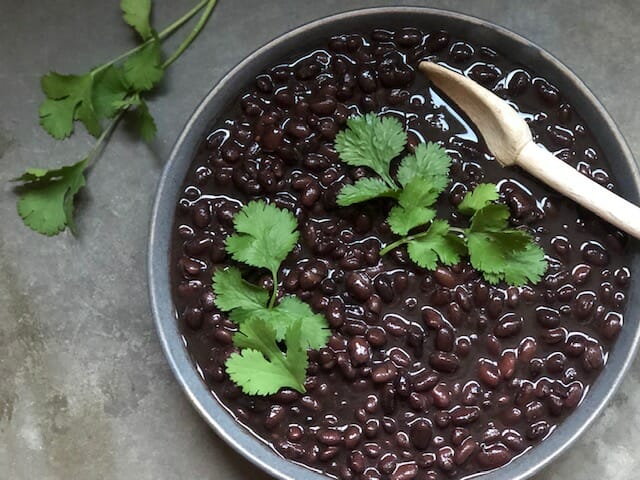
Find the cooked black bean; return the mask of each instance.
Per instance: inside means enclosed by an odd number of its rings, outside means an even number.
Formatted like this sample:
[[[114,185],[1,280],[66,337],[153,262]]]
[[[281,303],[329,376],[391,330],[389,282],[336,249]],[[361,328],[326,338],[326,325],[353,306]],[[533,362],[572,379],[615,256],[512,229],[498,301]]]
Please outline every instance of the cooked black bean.
[[[418,418],[411,423],[409,433],[410,431],[410,437],[413,444],[418,450],[423,450],[427,448],[431,442],[432,436],[433,435],[431,422],[425,418]]]
[[[445,97],[435,101],[416,70],[421,59],[453,64],[528,114],[535,140],[590,178],[612,189],[615,179],[602,169],[603,156],[583,119],[557,88],[525,67],[516,67],[498,52],[443,31],[423,31],[408,27],[394,30],[378,29],[368,35],[338,35],[292,64],[282,64],[258,75],[253,85],[241,93],[238,108],[217,124],[199,151],[182,188],[176,212],[172,261],[176,309],[182,334],[207,383],[239,420],[265,439],[284,456],[342,479],[432,479],[466,477],[502,465],[540,441],[580,403],[589,385],[604,366],[614,339],[622,333],[630,275],[625,237],[516,170],[506,174],[491,161],[484,143],[462,135]],[[541,283],[523,286],[491,285],[464,258],[457,265],[437,265],[433,271],[416,267],[403,245],[381,259],[380,248],[395,239],[386,220],[393,199],[377,199],[345,207],[337,206],[338,196],[343,186],[371,176],[369,168],[345,165],[336,149],[335,138],[350,117],[367,111],[395,118],[407,129],[407,153],[413,152],[422,140],[442,143],[451,155],[451,184],[436,206],[452,225],[464,226],[454,207],[479,183],[490,179],[500,184],[500,201],[508,205],[513,227],[531,232],[544,248],[550,265]],[[259,198],[293,213],[299,223],[300,240],[278,272],[278,305],[285,295],[295,295],[327,320],[332,332],[326,347],[309,351],[304,394],[288,387],[271,396],[248,396],[228,378],[224,362],[237,348],[232,344],[239,327],[217,307],[210,274],[233,261],[224,246],[241,205]],[[242,266],[243,278],[270,293],[275,288],[270,274]]]
[[[510,461],[513,455],[505,445],[499,443],[488,446],[484,446],[477,455],[477,459],[480,464],[486,468],[493,469],[504,465]]]
[[[430,355],[429,358],[429,363],[433,369],[443,373],[454,373],[458,368],[459,364],[459,360],[456,354],[445,352],[438,352]]]
[[[500,318],[494,330],[495,335],[500,338],[504,338],[511,337],[517,334],[522,329],[523,319],[522,317],[516,314],[512,313],[507,313]]]

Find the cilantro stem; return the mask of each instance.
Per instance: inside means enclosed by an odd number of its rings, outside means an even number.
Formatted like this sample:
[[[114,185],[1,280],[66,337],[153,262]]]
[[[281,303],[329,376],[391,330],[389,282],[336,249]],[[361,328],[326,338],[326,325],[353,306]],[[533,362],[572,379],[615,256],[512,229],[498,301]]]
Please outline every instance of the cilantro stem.
[[[110,135],[113,131],[127,110],[126,108],[119,111],[109,124],[102,132],[87,155],[89,162],[88,166],[92,165],[94,161],[98,156],[98,152],[102,145]]]
[[[411,235],[403,237],[388,245],[381,249],[379,253],[381,257],[385,255],[394,249],[413,240],[418,239],[426,235],[429,231],[424,231]],[[450,226],[449,231],[461,234],[464,236],[466,233],[465,229]]]
[[[418,238],[424,234],[424,231],[423,233],[411,235],[409,236],[403,237],[388,245],[381,249],[379,253],[381,257],[385,255],[397,247],[407,243],[412,240]]]
[[[158,34],[158,39],[163,40],[181,27],[200,11],[209,1],[209,3],[213,2],[215,5],[215,0],[202,0],[202,1],[160,32]],[[90,72],[94,75],[116,63],[141,50],[156,39],[151,38],[109,61],[95,68]],[[200,22],[198,23],[200,29],[201,29]]]
[[[271,273],[273,281],[273,287],[271,296],[268,305],[269,310],[275,306],[275,302],[277,298],[278,292],[278,286],[277,271],[271,271]]]
[[[217,0],[207,0],[208,2],[206,7],[199,20],[194,28],[182,43],[168,59],[163,63],[162,68],[166,68],[178,58],[188,47],[200,32],[206,23],[211,13],[217,2]]]

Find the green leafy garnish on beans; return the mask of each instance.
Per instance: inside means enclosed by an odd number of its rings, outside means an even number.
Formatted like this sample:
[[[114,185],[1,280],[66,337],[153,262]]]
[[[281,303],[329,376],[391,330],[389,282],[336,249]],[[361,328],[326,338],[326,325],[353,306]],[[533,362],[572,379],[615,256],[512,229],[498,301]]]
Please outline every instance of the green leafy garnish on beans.
[[[438,218],[434,205],[449,183],[450,157],[443,148],[434,143],[422,143],[416,146],[414,152],[400,159],[395,180],[391,173],[392,162],[403,152],[407,137],[400,122],[392,118],[381,118],[372,113],[348,119],[347,128],[336,136],[335,147],[343,161],[349,165],[370,167],[380,177],[364,178],[342,188],[337,199],[338,206],[346,206],[382,197],[392,198],[398,203],[390,209],[387,220],[392,231],[401,237],[381,250],[381,256],[404,244],[411,260],[421,267],[433,270],[439,264],[454,265],[467,255],[473,267],[480,271],[488,282],[495,284],[501,281],[514,285],[539,282],[547,267],[543,251],[527,231],[509,226],[510,211],[506,205],[498,203],[499,195],[495,184],[485,183],[468,192],[457,208],[461,214],[470,216],[469,228],[453,227],[446,220]]]
[[[212,278],[216,305],[220,310],[229,312],[229,318],[240,326],[233,338],[234,345],[241,350],[231,355],[226,362],[226,369],[231,379],[246,393],[252,395],[265,395],[275,393],[284,386],[303,392],[308,362],[307,349],[318,349],[326,345],[329,335],[328,325],[325,317],[314,313],[309,306],[294,295],[286,295],[278,302],[278,284],[277,275],[281,264],[296,245],[299,237],[296,218],[290,212],[260,201],[252,201],[243,207],[234,217],[235,233],[227,238],[226,249],[235,260],[251,267],[267,270],[271,274],[274,286],[270,296],[267,291],[244,280],[240,269],[233,267],[217,270]]]
[[[49,170],[43,169],[30,169],[13,181],[20,183],[18,187],[18,213],[28,227],[39,233],[50,236],[58,234],[68,227],[74,234],[73,212],[75,196],[85,184],[85,173],[119,121],[124,118],[139,134],[144,141],[151,141],[156,133],[156,125],[144,98],[161,82],[167,69],[186,49],[202,29],[217,0],[204,0],[159,33],[150,24],[151,0],[120,0],[124,21],[134,29],[140,38],[139,45],[112,60],[102,64],[81,75],[70,75],[51,72],[41,77],[41,87],[45,97],[39,108],[40,126],[56,140],[62,140],[73,134],[76,128],[76,122],[80,122],[96,140],[93,147],[84,159],[66,166]],[[161,42],[198,13],[202,12],[198,23],[172,55],[165,59],[161,50]]]

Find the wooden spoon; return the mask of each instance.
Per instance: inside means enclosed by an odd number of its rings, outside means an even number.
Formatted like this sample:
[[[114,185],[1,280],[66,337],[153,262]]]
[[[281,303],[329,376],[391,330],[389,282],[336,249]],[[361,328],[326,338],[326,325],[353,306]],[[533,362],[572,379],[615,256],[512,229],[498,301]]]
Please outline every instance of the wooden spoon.
[[[431,62],[422,61],[419,65],[419,69],[428,76],[435,86],[451,99],[465,112],[481,133],[490,151],[502,166],[518,165],[548,185],[596,214],[608,222],[636,238],[640,238],[640,208],[615,194],[579,172],[543,148],[534,143],[527,123],[508,103],[474,81],[449,69]]]

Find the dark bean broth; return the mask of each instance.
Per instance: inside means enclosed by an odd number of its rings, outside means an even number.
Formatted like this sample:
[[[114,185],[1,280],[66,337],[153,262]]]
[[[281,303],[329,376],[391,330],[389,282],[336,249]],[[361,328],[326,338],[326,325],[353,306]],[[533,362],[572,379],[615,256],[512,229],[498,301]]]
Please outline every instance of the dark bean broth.
[[[415,70],[420,59],[438,60],[474,79],[512,103],[530,124],[535,140],[600,184],[614,188],[595,140],[561,92],[543,78],[490,49],[451,38],[445,31],[426,34],[408,27],[395,33],[379,29],[366,35],[335,36],[325,46],[290,63],[277,66],[259,76],[226,119],[213,128],[198,150],[178,204],[172,258],[175,303],[186,345],[204,380],[225,407],[240,421],[285,457],[341,479],[453,479],[502,466],[546,437],[578,405],[606,361],[607,353],[621,328],[629,273],[623,235],[515,168],[503,169],[496,163],[472,125]],[[423,140],[440,142],[452,156],[451,184],[438,203],[439,214],[458,226],[464,224],[453,208],[479,182],[496,182],[512,214],[512,223],[530,229],[548,254],[549,269],[541,284],[522,287],[490,286],[466,263],[429,272],[410,263],[402,247],[381,259],[377,251],[393,237],[384,221],[391,204],[382,199],[347,208],[336,208],[335,198],[341,187],[372,172],[340,163],[332,142],[350,115],[372,111],[395,116],[408,128],[410,148]],[[297,295],[326,316],[334,332],[326,348],[311,352],[305,395],[286,389],[271,397],[248,397],[230,382],[223,369],[237,327],[215,308],[210,279],[214,268],[231,263],[223,248],[235,213],[250,197],[263,199],[294,212],[300,224],[301,242],[282,267],[279,279],[280,291]],[[255,274],[252,280],[270,289],[269,277]]]

